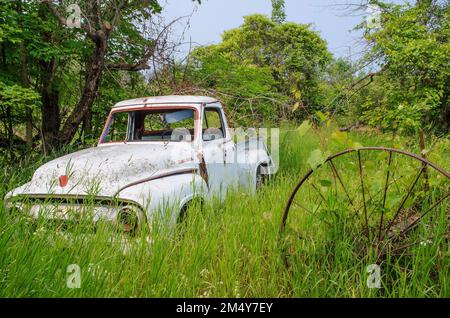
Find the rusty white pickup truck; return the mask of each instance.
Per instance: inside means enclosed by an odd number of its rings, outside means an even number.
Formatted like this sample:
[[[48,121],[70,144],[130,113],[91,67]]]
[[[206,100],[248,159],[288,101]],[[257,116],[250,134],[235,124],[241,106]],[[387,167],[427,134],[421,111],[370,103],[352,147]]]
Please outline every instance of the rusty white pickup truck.
[[[228,125],[228,121],[221,103],[215,98],[196,96],[159,96],[122,101],[113,106],[97,146],[60,157],[41,166],[34,174],[31,181],[9,192],[5,199],[7,207],[36,218],[41,215],[61,220],[83,217],[88,210],[94,221],[103,220],[111,221],[124,231],[132,231],[149,222],[157,215],[165,215],[173,225],[177,222],[194,199],[207,200],[213,197],[223,199],[230,187],[239,187],[247,191],[254,191],[266,177],[274,173],[273,163],[263,138],[253,137],[237,141]]]

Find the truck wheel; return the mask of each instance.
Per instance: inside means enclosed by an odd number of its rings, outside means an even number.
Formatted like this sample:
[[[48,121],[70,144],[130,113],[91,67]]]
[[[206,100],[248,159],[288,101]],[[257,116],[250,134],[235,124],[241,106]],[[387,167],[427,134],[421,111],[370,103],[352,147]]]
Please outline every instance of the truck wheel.
[[[201,210],[203,206],[203,200],[200,198],[195,198],[191,200],[184,204],[180,211],[178,218],[178,223],[181,224],[186,220],[188,214],[188,210],[192,207],[196,206],[199,203]]]

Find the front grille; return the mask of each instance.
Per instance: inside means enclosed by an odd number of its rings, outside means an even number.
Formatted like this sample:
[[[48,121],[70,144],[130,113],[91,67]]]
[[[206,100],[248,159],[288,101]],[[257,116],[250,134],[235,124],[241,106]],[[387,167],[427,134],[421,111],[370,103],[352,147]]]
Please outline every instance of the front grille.
[[[89,221],[94,223],[100,220],[104,220],[117,222],[117,214],[120,209],[126,206],[132,206],[142,211],[142,209],[139,205],[132,201],[103,197],[73,196],[32,195],[15,197],[7,202],[7,208],[13,213],[18,213],[30,216],[36,219],[40,217],[51,219],[71,221]]]
[[[65,196],[51,195],[22,195],[11,198],[10,202],[19,202],[29,204],[35,204],[74,205],[106,206],[121,207],[127,205],[138,206],[135,202],[127,200],[109,197],[91,196],[63,195]]]

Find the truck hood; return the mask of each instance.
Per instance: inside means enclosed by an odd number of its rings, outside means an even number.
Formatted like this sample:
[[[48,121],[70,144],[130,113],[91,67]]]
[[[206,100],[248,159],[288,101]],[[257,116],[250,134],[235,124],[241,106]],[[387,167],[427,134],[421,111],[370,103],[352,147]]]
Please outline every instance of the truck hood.
[[[25,185],[12,191],[9,197],[21,194],[57,194],[111,196],[115,195],[122,188],[135,182],[156,176],[160,173],[166,173],[174,170],[194,167],[194,153],[191,143],[178,143],[130,144],[118,144],[101,146],[80,151],[58,158],[43,165],[36,170],[31,181]],[[60,185],[60,176],[67,176],[68,180],[65,186]]]

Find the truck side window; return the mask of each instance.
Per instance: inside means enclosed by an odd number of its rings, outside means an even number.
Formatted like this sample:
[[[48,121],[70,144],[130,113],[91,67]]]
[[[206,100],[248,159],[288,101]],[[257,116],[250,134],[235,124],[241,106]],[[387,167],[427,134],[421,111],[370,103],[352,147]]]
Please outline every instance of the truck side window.
[[[128,112],[119,112],[114,114],[107,130],[107,134],[105,140],[102,142],[122,142],[126,140],[129,114]]]
[[[223,125],[222,117],[219,109],[215,108],[205,108],[204,113],[204,117],[202,125],[203,137],[203,141],[210,141],[219,139],[223,139],[225,137],[225,133]]]

